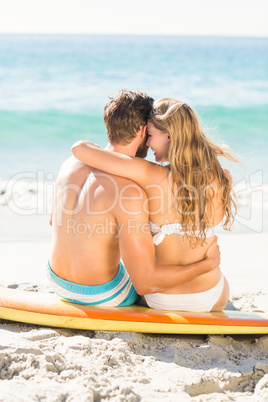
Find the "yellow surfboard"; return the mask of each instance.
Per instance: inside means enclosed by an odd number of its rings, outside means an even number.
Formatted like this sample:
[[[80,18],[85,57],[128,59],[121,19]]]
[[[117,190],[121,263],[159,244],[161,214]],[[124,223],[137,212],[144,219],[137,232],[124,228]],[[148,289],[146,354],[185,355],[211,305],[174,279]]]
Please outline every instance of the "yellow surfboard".
[[[55,294],[15,290],[0,287],[0,319],[47,326],[89,330],[116,331],[129,331],[147,333],[176,334],[268,334],[268,315],[261,313],[246,313],[238,311],[225,311],[214,313],[201,313],[159,310],[134,305],[127,307],[106,307],[81,305],[60,300]]]

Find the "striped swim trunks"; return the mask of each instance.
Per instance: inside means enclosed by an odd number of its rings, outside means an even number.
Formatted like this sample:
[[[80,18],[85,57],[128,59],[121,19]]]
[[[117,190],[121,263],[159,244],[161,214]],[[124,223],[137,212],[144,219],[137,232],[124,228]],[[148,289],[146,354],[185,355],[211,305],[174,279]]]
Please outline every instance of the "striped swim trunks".
[[[140,297],[136,292],[133,286],[131,279],[122,262],[120,261],[117,274],[111,281],[101,285],[85,285],[79,284],[62,279],[53,272],[48,261],[47,274],[50,285],[53,290],[61,299],[75,303],[91,305],[112,306],[128,306],[138,301]]]

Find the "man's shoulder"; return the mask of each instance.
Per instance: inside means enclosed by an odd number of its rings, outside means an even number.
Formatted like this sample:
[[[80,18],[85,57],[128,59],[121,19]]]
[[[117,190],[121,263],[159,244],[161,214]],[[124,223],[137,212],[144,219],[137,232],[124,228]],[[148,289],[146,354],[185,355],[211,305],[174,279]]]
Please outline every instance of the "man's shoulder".
[[[112,176],[117,184],[120,191],[120,195],[124,195],[126,197],[137,197],[138,193],[139,194],[143,196],[146,196],[146,193],[142,187],[135,182],[133,180],[121,177],[116,176]]]
[[[118,185],[123,187],[127,185],[133,185],[139,187],[138,184],[133,181],[133,180],[126,178],[112,175],[112,176],[116,181],[118,184]]]
[[[110,174],[100,170],[92,168],[92,174],[98,182],[102,185],[104,189],[110,191],[113,189],[117,192],[125,189],[131,191],[132,188],[134,190],[140,188],[140,186],[139,185],[130,179]]]
[[[116,210],[116,216],[119,221],[126,218],[135,217],[143,210],[145,206],[147,206],[148,200],[147,195],[143,188],[133,181],[124,178],[118,180],[118,201],[116,205],[115,212]]]
[[[60,168],[57,180],[57,182],[64,181],[68,178],[81,174],[89,174],[91,170],[92,169],[75,158],[75,157],[71,156],[65,160],[62,164]]]
[[[60,168],[60,170],[64,169],[67,173],[69,171],[71,172],[83,169],[84,170],[91,170],[91,168],[80,161],[73,156],[71,155],[70,157],[65,160],[62,164]]]

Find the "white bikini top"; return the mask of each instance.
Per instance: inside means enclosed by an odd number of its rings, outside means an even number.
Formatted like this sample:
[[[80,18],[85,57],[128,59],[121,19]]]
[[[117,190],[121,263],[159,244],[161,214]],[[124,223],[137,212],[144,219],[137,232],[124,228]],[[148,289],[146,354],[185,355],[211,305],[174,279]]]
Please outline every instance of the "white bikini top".
[[[191,236],[195,235],[193,231],[186,231],[186,232],[182,229],[182,225],[179,223],[165,224],[161,226],[160,226],[150,221],[148,222],[150,230],[153,235],[152,237],[155,245],[159,245],[164,239],[166,235],[176,234],[180,234],[182,235],[186,234],[190,236]],[[211,237],[215,235],[215,231],[220,228],[222,227],[223,220],[219,224],[214,227],[208,228],[206,231],[206,238]],[[197,231],[196,230],[195,234],[197,237],[201,237],[201,232]]]

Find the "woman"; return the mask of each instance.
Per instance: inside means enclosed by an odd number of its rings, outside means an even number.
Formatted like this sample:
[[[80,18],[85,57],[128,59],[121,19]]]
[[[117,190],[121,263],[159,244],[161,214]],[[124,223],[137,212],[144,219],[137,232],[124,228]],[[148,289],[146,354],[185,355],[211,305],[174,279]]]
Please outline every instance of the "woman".
[[[112,174],[126,177],[134,181],[144,188],[148,195],[149,205],[150,228],[152,233],[156,251],[156,260],[158,264],[180,264],[184,265],[201,260],[212,243],[216,227],[222,226],[229,230],[233,222],[236,206],[232,190],[232,181],[230,173],[222,168],[218,160],[218,156],[222,156],[236,163],[238,161],[223,147],[206,138],[202,131],[197,116],[191,108],[183,102],[168,98],[163,98],[155,102],[147,126],[147,145],[151,147],[154,153],[156,162],[161,162],[161,166],[138,158],[134,158],[103,150],[88,142],[78,142],[72,149],[75,157],[84,163]],[[144,296],[149,307],[172,310],[197,311],[213,311],[222,310],[227,304],[229,293],[229,286],[219,267],[213,271],[203,275],[185,284],[174,287],[163,293],[156,293]],[[162,162],[168,162],[163,167]]]

